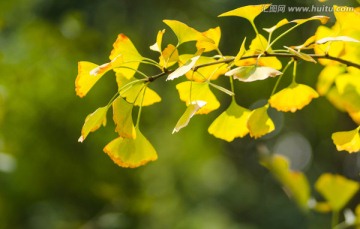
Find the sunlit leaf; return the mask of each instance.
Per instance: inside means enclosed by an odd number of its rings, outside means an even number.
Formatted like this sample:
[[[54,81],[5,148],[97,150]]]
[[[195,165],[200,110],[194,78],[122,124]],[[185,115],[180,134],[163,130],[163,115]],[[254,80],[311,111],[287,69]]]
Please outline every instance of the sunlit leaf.
[[[337,132],[332,134],[332,139],[338,151],[340,151],[344,150],[350,153],[358,152],[360,149],[360,137],[359,133],[360,127],[357,128],[353,130],[349,131],[347,131]]]
[[[245,37],[240,47],[240,49],[236,56],[234,60],[235,63],[238,62],[245,53],[246,51],[245,45],[246,39],[246,37]]]
[[[356,112],[349,112],[349,116],[351,117],[353,121],[360,125],[360,111]]]
[[[209,84],[205,82],[205,83],[187,81],[177,84],[176,87],[179,93],[180,99],[185,102],[188,107],[192,102],[197,100],[206,102],[206,105],[204,106],[195,113],[200,114],[206,114],[210,112],[219,108],[220,104],[213,93],[212,92],[209,87]]]
[[[202,33],[204,37],[205,38],[201,38],[197,41],[196,46],[198,50],[203,49],[204,49],[204,52],[207,52],[218,49],[218,47],[220,40],[221,36],[221,32],[220,27],[215,27],[217,28],[211,28],[208,30]]]
[[[244,66],[242,67],[238,67],[231,70],[224,74],[227,76],[233,76],[233,78],[243,82],[251,82],[259,80],[263,80],[268,78],[271,77],[275,77],[283,73],[275,69],[268,67],[245,66]]]
[[[316,98],[319,96],[317,92],[315,90],[308,86],[303,84],[292,83],[289,87],[283,89],[270,97],[269,102],[270,105],[280,111],[287,112],[289,111],[294,112],[297,110],[300,110],[307,105],[312,101],[312,99]]]
[[[291,48],[286,46],[284,46],[290,53],[295,55],[301,59],[302,59],[309,62],[317,63],[309,54],[303,53],[302,53]]]
[[[163,22],[169,26],[175,34],[178,39],[178,43],[179,45],[185,42],[198,40],[199,39],[204,37],[201,33],[185,24],[179,21],[173,20],[163,20]]]
[[[190,120],[202,107],[206,105],[206,103],[205,101],[197,100],[196,101],[192,101],[187,107],[187,108],[183,114],[178,121],[173,131],[173,134],[183,128],[187,126]]]
[[[360,41],[350,37],[346,36],[337,36],[335,37],[326,37],[316,41],[316,44],[323,44],[329,42],[339,41],[346,42],[354,42],[359,43]]]
[[[322,16],[318,15],[320,16],[313,16],[309,18],[304,19],[300,19],[292,20],[291,22],[297,23],[298,24],[302,24],[309,21],[314,20],[319,20],[322,24],[326,24],[330,18],[326,16]]]
[[[346,111],[351,112],[359,112],[360,110],[360,82],[358,76],[353,74],[347,73],[342,74],[337,76],[335,81],[336,87],[343,100]]]
[[[277,24],[270,28],[263,28],[266,32],[271,33],[277,29],[278,28],[284,25],[289,23],[289,21],[285,18],[283,19],[277,23]]]
[[[212,80],[216,80],[219,76],[224,74],[227,70],[227,64],[221,63],[217,64],[212,64],[208,66],[200,68],[195,72],[191,70],[189,71],[185,74],[188,79],[194,81],[200,82],[204,82],[210,79]],[[216,61],[213,57],[202,56],[197,60],[196,65],[200,65],[212,63]],[[182,64],[180,63],[185,63],[191,59],[191,55],[187,54],[185,54],[179,56],[180,65]]]
[[[199,54],[198,54],[189,59],[186,63],[175,70],[175,71],[168,75],[167,80],[172,80],[186,74],[188,72],[193,68],[200,57],[201,53]]]
[[[257,34],[255,38],[252,40],[250,45],[249,48],[250,51],[253,51],[253,54],[259,54],[266,50],[268,43],[267,39],[262,35],[261,34]],[[267,50],[270,51],[271,51],[271,49]]]
[[[154,91],[147,86],[144,81],[142,81],[135,79],[134,78],[130,80],[125,77],[120,73],[116,73],[116,79],[121,97],[125,98],[128,102],[135,105],[136,106],[141,106],[141,102],[142,102],[142,106],[148,106],[161,101],[161,97]],[[145,89],[146,89],[144,97],[142,99],[143,95]]]
[[[333,211],[340,211],[356,193],[359,189],[359,183],[348,179],[342,176],[325,173],[320,176],[316,182],[315,185],[316,190],[327,200],[331,207]]]
[[[335,57],[339,57],[342,54],[344,46],[344,42],[330,42],[332,43],[320,44],[316,44],[314,47],[315,54],[322,55],[330,55]],[[319,26],[316,31],[315,36],[315,40],[317,41],[327,37],[331,37],[335,36],[339,33],[338,32],[324,26]],[[332,63],[337,63],[336,61],[324,59],[318,59],[319,63],[323,65],[334,64]]]
[[[93,75],[92,73],[91,75],[91,71],[99,67],[99,66],[93,63],[84,61],[80,61],[78,64],[78,73],[77,77],[75,81],[75,88],[76,94],[80,97],[84,97],[90,90],[95,84],[105,73]]]
[[[245,18],[251,22],[252,23],[257,16],[262,12],[268,8],[271,4],[262,4],[260,5],[249,5],[241,7],[238,8],[224,13],[220,15],[219,16],[219,17],[230,16],[236,16]]]
[[[79,139],[78,140],[79,142],[83,142],[86,138],[90,132],[94,132],[95,131],[101,127],[101,125],[105,126],[106,124],[106,114],[108,110],[109,107],[107,106],[103,107],[101,107],[96,110],[92,113],[87,116],[85,120],[84,124],[81,131],[81,135]]]
[[[126,138],[135,138],[136,136],[136,132],[133,123],[132,114],[133,104],[131,104],[127,102],[121,97],[117,97],[112,104],[113,108],[113,118],[115,125],[116,123],[116,127],[115,131],[119,134],[119,136]]]
[[[174,45],[170,44],[162,51],[160,58],[160,62],[159,63],[162,67],[166,68],[170,67],[176,63],[177,63],[179,57],[177,48]]]
[[[108,154],[113,161],[118,165],[122,167],[129,168],[135,168],[143,165],[151,161],[155,161],[158,157],[155,150],[151,144],[143,135],[137,127],[136,130],[136,139],[129,138],[125,138],[121,137],[115,139],[106,145],[103,151]]]
[[[274,123],[268,115],[267,111],[268,109],[268,105],[263,106],[252,111],[249,117],[247,124],[247,126],[249,130],[250,136],[256,138],[254,139],[259,138],[271,132],[275,129]]]
[[[290,46],[291,48],[299,50],[306,49],[312,49],[314,45],[313,43],[315,42],[315,36],[312,36],[308,38],[303,44],[296,46]]]
[[[333,7],[333,11],[337,22],[340,24],[341,30],[357,29],[358,30],[359,29],[360,21],[360,8],[358,7],[350,9],[350,7],[346,6],[342,6],[334,5]],[[345,11],[346,8],[350,10]]]
[[[317,90],[320,95],[324,95],[329,91],[330,87],[334,84],[336,77],[342,73],[346,70],[344,67],[337,65],[326,65],[320,73],[318,79],[316,87],[317,87]]]
[[[233,100],[229,107],[219,116],[213,122],[208,129],[208,132],[218,138],[225,140],[229,142],[233,141],[237,137],[243,137],[249,133],[247,126],[247,121],[249,116],[251,112],[247,109],[240,106]]]
[[[308,209],[308,204],[310,197],[310,189],[308,181],[306,177],[302,172],[296,171],[292,171],[290,168],[289,161],[283,156],[276,154],[272,155],[274,156],[268,157],[263,157],[261,160],[261,164],[267,167],[274,176],[283,186],[287,194],[296,201],[296,203],[303,209]]]
[[[161,30],[160,30],[157,35],[156,42],[154,45],[150,46],[150,49],[157,52],[161,53],[162,51],[162,47],[161,49],[162,43],[162,39],[165,32],[165,29]]]

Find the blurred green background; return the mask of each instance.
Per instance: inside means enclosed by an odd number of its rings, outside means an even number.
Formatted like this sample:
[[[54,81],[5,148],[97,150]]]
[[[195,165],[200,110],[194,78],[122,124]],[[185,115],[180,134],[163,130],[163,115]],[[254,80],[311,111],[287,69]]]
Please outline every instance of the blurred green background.
[[[217,139],[207,133],[207,128],[229,103],[229,98],[225,95],[215,92],[222,103],[222,108],[208,115],[195,117],[187,128],[174,135],[170,134],[185,107],[178,97],[174,82],[156,81],[152,87],[162,96],[163,102],[144,109],[140,128],[157,150],[160,158],[156,161],[138,169],[124,169],[116,166],[102,150],[107,143],[116,137],[110,115],[108,125],[89,136],[83,144],[77,142],[86,115],[94,111],[97,107],[105,105],[116,91],[115,78],[110,74],[103,78],[83,100],[75,96],[74,86],[78,61],[85,60],[100,64],[106,62],[118,33],[124,33],[129,36],[142,55],[157,59],[157,54],[147,48],[154,43],[158,29],[167,28],[167,39],[171,39],[171,31],[162,23],[162,19],[174,19],[179,20],[201,31],[220,25],[223,33],[221,47],[224,54],[235,55],[245,35],[250,41],[254,36],[249,23],[241,18],[216,18],[221,13],[248,4],[269,3],[262,1],[215,0],[198,1],[123,0],[1,0],[0,5],[0,229],[61,229],[74,228],[89,229],[142,228],[215,229],[219,228],[240,229],[271,228],[329,228],[331,216],[312,213],[305,214],[289,199],[275,180],[258,162],[258,146],[265,145],[272,151],[284,154],[291,158],[294,169],[302,169],[313,183],[322,172],[338,173],[359,181],[360,156],[337,152],[331,141],[331,132],[353,128],[355,124],[344,114],[333,108],[325,98],[320,98],[304,109],[294,114],[283,114],[273,111],[272,115],[276,121],[277,129],[275,133],[258,140],[247,137],[227,143]],[[271,79],[259,83],[245,84],[237,83],[239,104],[250,107],[269,96],[275,81]],[[289,19],[304,18],[312,15],[303,13],[264,13],[255,20],[259,28],[270,27],[285,16]],[[284,45],[298,45],[315,32],[317,22],[311,22],[282,40]],[[314,86],[321,67],[302,62],[299,66],[299,81]],[[340,1],[330,0],[325,3],[314,1],[279,1],[271,3],[294,6],[339,4],[357,6],[356,1]],[[358,194],[348,206],[353,207],[360,199]],[[334,22],[332,13],[320,13],[331,16],[330,24]],[[154,69],[144,69],[151,74],[155,74]]]

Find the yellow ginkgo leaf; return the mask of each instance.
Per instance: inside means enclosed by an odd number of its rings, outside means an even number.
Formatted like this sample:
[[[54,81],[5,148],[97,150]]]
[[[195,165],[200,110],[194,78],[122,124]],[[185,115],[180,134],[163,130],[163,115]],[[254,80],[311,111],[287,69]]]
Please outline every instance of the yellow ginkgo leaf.
[[[293,48],[297,50],[308,49],[312,49],[314,45],[315,39],[316,39],[314,35],[312,36],[310,36],[303,44],[296,46],[291,46],[291,48]]]
[[[251,22],[252,24],[254,20],[261,12],[262,12],[266,10],[271,4],[263,4],[259,5],[249,5],[241,7],[238,8],[224,13],[220,15],[219,16],[219,17],[230,16],[236,16],[245,18]]]
[[[178,39],[178,43],[179,45],[185,42],[198,40],[204,38],[204,36],[198,31],[179,21],[175,20],[163,20],[164,23],[168,25],[175,34]]]
[[[156,43],[154,45],[150,46],[150,49],[157,52],[161,53],[162,51],[162,47],[161,49],[162,43],[162,39],[165,32],[165,29],[161,30],[160,30],[157,35]]]
[[[330,18],[326,16],[323,16],[319,15],[317,16],[313,16],[309,18],[304,19],[300,19],[292,20],[291,22],[297,23],[298,24],[302,24],[309,21],[314,20],[319,20],[322,24],[326,24]]]
[[[218,138],[225,140],[229,142],[233,141],[237,137],[243,137],[249,133],[247,126],[247,121],[249,116],[251,112],[247,109],[240,106],[234,101],[232,101],[229,107],[219,116],[213,122],[208,129],[208,132]]]
[[[76,94],[80,97],[84,97],[90,90],[95,84],[105,73],[99,74],[94,75],[90,72],[99,67],[99,66],[93,63],[84,61],[80,61],[78,64],[78,73],[77,77],[75,81],[75,88]]]
[[[275,154],[272,156],[266,156],[261,159],[261,164],[271,171],[274,177],[281,183],[285,190],[288,195],[295,200],[298,205],[303,209],[308,209],[308,204],[310,197],[310,187],[308,181],[306,177],[302,172],[296,171],[291,171],[288,159],[281,155]]]
[[[212,92],[209,87],[209,84],[205,82],[204,83],[196,82],[186,81],[176,85],[176,87],[179,93],[180,99],[185,102],[188,107],[192,102],[197,100],[206,102],[206,105],[204,106],[195,113],[197,114],[206,114],[210,112],[219,108],[220,104],[213,93]]]
[[[245,37],[240,47],[240,49],[236,56],[234,60],[234,63],[238,62],[245,53],[246,51],[245,45],[246,39],[246,37]]]
[[[320,95],[324,95],[328,92],[335,81],[336,77],[345,71],[346,69],[345,67],[338,65],[326,65],[320,73],[318,79],[316,87],[318,92]]]
[[[208,30],[202,33],[204,37],[205,38],[201,38],[197,41],[196,46],[198,50],[203,49],[204,49],[204,52],[207,52],[212,51],[218,49],[218,47],[220,40],[221,36],[221,32],[220,27],[215,27],[217,28],[211,28]]]
[[[271,77],[275,77],[283,73],[275,69],[268,67],[247,66],[242,66],[244,67],[238,67],[231,70],[225,73],[226,76],[232,76],[233,78],[243,82],[251,82],[259,80],[263,80],[268,78]]]
[[[294,112],[297,110],[301,110],[304,106],[308,105],[312,100],[313,99],[318,97],[319,96],[317,92],[315,90],[308,86],[303,84],[292,83],[289,87],[283,89],[270,97],[269,102],[270,105],[280,111],[287,112],[289,111]]]
[[[259,138],[275,130],[275,128],[274,124],[272,120],[268,115],[267,111],[268,109],[268,105],[264,106],[256,109],[252,111],[247,122],[247,126],[249,130],[250,136],[256,138],[254,139]]]
[[[316,182],[315,185],[316,190],[327,200],[331,207],[333,211],[337,212],[341,210],[356,193],[359,189],[359,183],[355,181],[350,180],[342,176],[325,173],[320,176]]]
[[[192,102],[187,106],[187,108],[183,114],[178,121],[172,133],[178,132],[179,130],[187,126],[190,121],[190,120],[196,113],[196,112],[204,106],[206,105],[206,102],[204,101],[197,100]]]
[[[192,69],[195,65],[199,59],[202,53],[202,51],[198,51],[196,54],[189,59],[182,65],[170,74],[168,76],[166,80],[172,80],[177,78],[183,75],[184,75]],[[181,60],[180,58],[179,56],[179,60]]]
[[[339,57],[342,53],[344,48],[344,43],[342,42],[329,42],[331,43],[319,44],[314,45],[314,51],[316,54],[323,55],[330,55],[335,57]],[[327,27],[323,26],[319,26],[315,34],[315,41],[321,40],[322,39],[328,37],[336,36],[338,32]],[[332,60],[322,59],[318,59],[319,63],[323,65],[334,64],[338,63],[337,62]]]
[[[87,116],[85,120],[84,124],[81,131],[81,135],[79,139],[78,140],[79,142],[83,142],[90,132],[94,132],[95,131],[101,127],[101,125],[105,126],[106,124],[106,114],[108,110],[109,107],[107,106],[103,107],[101,107],[96,110],[92,113]]]
[[[338,132],[332,134],[332,139],[338,151],[340,151],[344,150],[350,153],[358,152],[360,149],[360,134],[359,136],[360,125],[359,127],[355,129],[350,131],[346,131]]]
[[[130,80],[125,77],[120,73],[116,73],[116,80],[118,85],[120,96],[124,98],[130,103],[135,105],[136,106],[148,106],[161,101],[161,97],[154,91],[151,89],[147,87],[149,86],[143,82],[145,81],[138,80],[134,78]],[[146,90],[144,96],[143,97],[144,91],[145,90]]]
[[[347,6],[342,6],[334,5],[333,7],[333,11],[336,19],[339,24],[340,24],[341,30],[345,30],[354,29],[358,30],[359,29],[360,19],[360,7],[352,8],[351,8]]]
[[[179,57],[177,48],[174,45],[170,44],[162,51],[160,58],[159,64],[164,68],[166,68],[170,67],[176,63],[178,62]]]
[[[277,29],[278,28],[284,25],[289,23],[289,21],[285,18],[283,19],[277,23],[277,24],[270,28],[263,28],[266,32],[271,33]]]
[[[340,95],[341,95],[344,106],[347,112],[352,112],[350,113],[359,112],[360,110],[360,82],[357,75],[355,74],[345,73],[337,76],[335,81],[336,87]]]
[[[194,81],[199,82],[203,82],[208,80],[208,79],[212,80],[216,80],[219,76],[224,74],[227,70],[227,64],[221,63],[217,64],[213,64],[205,67],[200,68],[195,72],[191,70],[189,71],[185,74],[188,79]],[[215,58],[205,56],[201,56],[196,62],[196,65],[201,65],[211,63],[212,63],[217,60]],[[179,56],[180,65],[187,62],[191,59],[192,56],[188,54],[184,54]]]
[[[143,165],[151,161],[155,161],[158,157],[155,150],[151,144],[143,135],[137,127],[136,129],[136,138],[126,138],[120,137],[115,139],[106,145],[104,149],[104,152],[109,155],[112,160],[118,165],[122,167],[129,168],[135,168]]]
[[[121,97],[120,96],[114,100],[112,104],[113,108],[113,118],[115,125],[116,123],[116,128],[115,130],[119,135],[120,136],[124,138],[134,138],[136,137],[136,133],[135,128],[133,124],[132,114],[133,104],[131,104],[126,101]]]

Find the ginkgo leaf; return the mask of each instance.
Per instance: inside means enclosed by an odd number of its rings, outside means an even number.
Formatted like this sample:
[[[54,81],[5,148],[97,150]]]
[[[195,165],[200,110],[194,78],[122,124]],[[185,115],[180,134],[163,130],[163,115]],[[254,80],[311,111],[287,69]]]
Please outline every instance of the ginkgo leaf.
[[[271,33],[277,29],[278,28],[284,25],[289,23],[289,21],[285,18],[281,20],[275,25],[270,28],[263,28],[266,32]]]
[[[203,49],[204,49],[204,52],[209,52],[218,49],[218,47],[220,40],[221,36],[221,32],[220,27],[215,27],[217,28],[211,28],[208,30],[202,33],[204,37],[204,38],[201,39],[201,38],[197,41],[196,46],[198,50]]]
[[[357,29],[359,28],[360,20],[360,15],[359,17],[360,7],[352,8],[346,6],[342,6],[334,5],[333,8],[334,15],[336,19],[336,21],[340,24],[341,30],[345,31],[346,30],[353,29]],[[350,9],[347,11],[343,10],[347,8]]]
[[[189,71],[185,74],[188,79],[193,81],[200,82],[204,82],[210,80],[215,80],[220,76],[224,74],[227,70],[227,64],[221,63],[217,64],[212,64],[208,66],[197,69],[195,72],[191,70]],[[200,56],[200,58],[196,61],[196,65],[202,65],[212,63],[216,61],[217,60],[212,57],[204,56]],[[192,56],[188,54],[184,54],[179,56],[179,64],[185,63],[189,61],[190,60]]]
[[[312,101],[312,99],[319,97],[318,93],[315,90],[308,86],[303,84],[298,84],[293,82],[289,87],[283,89],[270,97],[269,102],[270,105],[280,111],[287,112],[289,111],[294,112],[298,110],[300,110],[307,105]]]
[[[317,63],[309,54],[303,53],[302,53],[291,48],[286,46],[283,46],[292,54],[293,54],[302,59],[309,62]]]
[[[189,59],[186,63],[175,70],[175,71],[168,75],[167,79],[165,80],[172,80],[186,74],[188,72],[193,68],[200,57],[201,53],[199,54],[198,54]]]
[[[232,101],[229,107],[219,116],[215,119],[208,129],[208,132],[218,138],[225,140],[229,142],[233,141],[237,137],[243,137],[249,133],[247,126],[247,121],[249,116],[251,112],[247,109],[240,106],[234,101]]]
[[[75,81],[75,88],[76,94],[80,97],[84,97],[90,90],[95,84],[105,73],[93,75],[90,72],[100,66],[93,63],[84,61],[80,61],[78,64],[78,73],[77,77]]]
[[[319,94],[321,95],[325,95],[329,90],[335,81],[336,77],[345,71],[346,69],[345,67],[338,65],[326,65],[320,73],[318,79],[316,87]]]
[[[360,82],[357,74],[344,73],[344,74],[339,75],[336,77],[335,84],[337,89],[339,93],[342,98],[343,104],[347,112],[359,112],[360,110]]]
[[[302,24],[312,20],[319,20],[322,24],[326,24],[330,18],[326,16],[323,16],[319,15],[317,16],[313,16],[309,18],[304,19],[300,19],[292,20],[291,22],[297,23],[298,24]]]
[[[133,104],[126,102],[123,98],[119,96],[114,100],[112,104],[113,108],[113,118],[115,125],[116,123],[116,128],[115,130],[119,135],[120,136],[124,138],[134,138],[136,137],[136,133],[135,128],[133,124],[132,114]]]
[[[307,49],[312,49],[314,45],[313,43],[315,42],[315,37],[314,35],[310,37],[302,44],[297,46],[292,46],[290,47],[298,50]]]
[[[350,37],[346,36],[338,36],[334,37],[325,37],[321,39],[316,41],[316,44],[323,44],[329,42],[339,41],[346,42],[354,42],[359,43],[360,41]]]
[[[130,103],[134,104],[136,106],[148,106],[161,101],[161,97],[154,91],[148,87],[144,81],[135,79],[130,80],[125,77],[120,73],[116,73],[116,80],[118,85],[120,96],[124,98]],[[144,93],[145,88],[146,89],[145,93],[144,98],[142,98]]]
[[[263,106],[252,111],[247,122],[247,126],[249,130],[250,136],[256,138],[254,139],[259,138],[275,130],[275,126],[272,120],[268,115],[267,111],[268,109],[268,105]]]
[[[262,12],[268,8],[271,4],[262,4],[260,5],[249,5],[241,7],[238,8],[224,13],[218,16],[218,17],[231,16],[236,16],[245,18],[251,22],[252,24],[254,20],[261,12]]]
[[[101,107],[96,110],[92,113],[87,116],[85,120],[84,124],[81,131],[81,135],[79,139],[78,140],[79,142],[83,142],[86,138],[90,132],[94,132],[95,131],[101,127],[101,125],[105,126],[106,124],[106,114],[108,110],[109,107],[107,106],[103,107]]]
[[[279,154],[275,154],[269,157],[263,157],[261,160],[261,164],[267,168],[273,175],[282,185],[289,196],[294,199],[299,206],[304,209],[308,209],[308,203],[310,199],[310,188],[309,183],[306,177],[302,172],[296,171],[292,171],[290,168],[290,163],[287,158]]]
[[[178,132],[179,130],[187,126],[190,120],[202,107],[206,105],[206,103],[205,101],[197,100],[196,101],[192,101],[187,107],[187,108],[183,114],[178,121],[172,133]]]
[[[163,20],[163,22],[169,26],[175,34],[178,39],[178,43],[179,45],[185,42],[198,40],[199,39],[204,37],[200,32],[179,21],[175,20]]]
[[[155,161],[158,157],[156,151],[148,140],[147,140],[137,127],[136,130],[136,138],[126,138],[120,137],[115,139],[106,145],[104,149],[104,152],[109,155],[112,160],[118,165],[125,168],[135,168],[143,165],[151,161]]]
[[[261,34],[257,34],[255,38],[252,40],[250,45],[249,48],[250,51],[253,51],[253,54],[259,54],[266,50],[268,43],[267,39],[262,35]],[[271,49],[267,50],[270,51],[271,51]]]
[[[240,47],[240,49],[236,56],[234,60],[235,63],[238,62],[245,53],[246,51],[245,45],[246,39],[246,37],[245,37]]]
[[[325,173],[320,176],[316,182],[315,185],[316,190],[327,200],[331,207],[333,211],[337,212],[341,210],[356,193],[359,189],[359,183],[355,181],[350,180],[342,176]]]
[[[251,82],[259,80],[263,80],[268,78],[271,77],[275,77],[283,73],[275,69],[268,67],[258,67],[254,65],[255,66],[248,66],[238,67],[231,70],[225,73],[226,76],[233,76],[233,78],[243,82]]]
[[[196,82],[186,81],[176,85],[176,87],[179,93],[180,99],[185,102],[186,102],[187,107],[193,101],[199,100],[200,101],[205,101],[206,105],[204,106],[195,113],[197,114],[206,114],[210,112],[219,108],[220,104],[213,93],[212,92],[209,87],[209,84],[205,82],[204,83]]]
[[[170,44],[162,51],[159,62],[160,66],[161,66],[165,68],[171,67],[173,65],[178,62],[179,56],[177,48],[174,45]]]
[[[150,46],[150,49],[157,52],[161,53],[162,51],[162,47],[161,49],[162,43],[162,39],[165,32],[165,29],[161,30],[160,30],[157,35],[156,42],[154,45]]]
[[[360,111],[358,112],[350,112],[348,113],[350,117],[351,117],[354,122],[360,125]]]
[[[332,139],[338,151],[340,151],[344,150],[350,153],[358,152],[360,149],[360,134],[359,136],[360,125],[359,127],[355,129],[350,131],[346,131],[338,132],[332,134]]]

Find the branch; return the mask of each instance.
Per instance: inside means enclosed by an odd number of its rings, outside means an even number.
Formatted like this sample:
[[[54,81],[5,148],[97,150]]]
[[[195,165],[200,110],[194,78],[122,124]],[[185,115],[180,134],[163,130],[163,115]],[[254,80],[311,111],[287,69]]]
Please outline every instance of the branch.
[[[360,64],[356,63],[326,54],[325,55],[313,54],[306,54],[308,55],[315,59],[324,59],[333,60],[348,66],[349,67],[354,67],[360,69]],[[192,68],[193,71],[197,71],[200,67],[201,68],[218,64],[225,63],[230,63],[234,61],[235,57],[231,57],[229,58],[228,58],[212,62],[204,64],[197,65]],[[269,57],[290,58],[300,58],[294,54],[282,53],[269,53],[265,52],[261,57]],[[173,72],[175,70],[164,69],[163,72],[153,76],[148,77],[148,82],[151,82],[161,77],[169,74]],[[239,59],[241,60],[254,58],[258,58],[259,55],[252,55],[250,56],[244,56]]]

